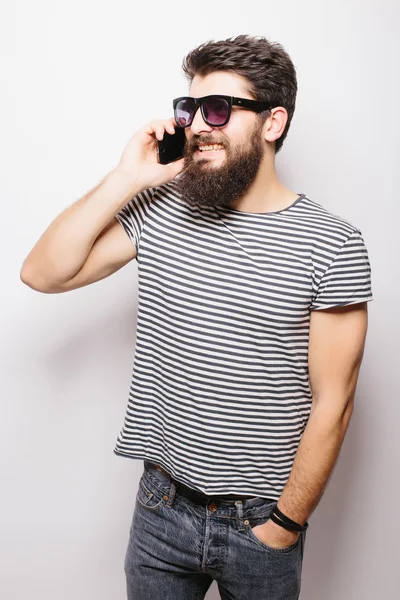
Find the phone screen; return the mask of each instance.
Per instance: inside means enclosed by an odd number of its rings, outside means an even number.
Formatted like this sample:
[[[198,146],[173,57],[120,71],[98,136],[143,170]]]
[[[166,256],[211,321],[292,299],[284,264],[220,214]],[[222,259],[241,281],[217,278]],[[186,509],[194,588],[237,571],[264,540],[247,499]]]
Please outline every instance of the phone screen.
[[[171,134],[164,130],[164,135],[162,141],[158,140],[158,162],[161,164],[167,164],[183,157],[184,149],[186,138],[184,128],[180,127],[175,127],[175,134]]]

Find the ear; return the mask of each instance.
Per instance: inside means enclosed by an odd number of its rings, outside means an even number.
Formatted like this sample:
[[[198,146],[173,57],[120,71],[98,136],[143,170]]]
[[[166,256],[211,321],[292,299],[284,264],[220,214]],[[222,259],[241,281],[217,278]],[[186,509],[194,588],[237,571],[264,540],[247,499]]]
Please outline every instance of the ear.
[[[288,118],[288,113],[284,107],[275,107],[271,109],[271,113],[266,120],[263,126],[263,135],[264,139],[268,142],[273,142],[277,139],[282,135],[286,125]]]

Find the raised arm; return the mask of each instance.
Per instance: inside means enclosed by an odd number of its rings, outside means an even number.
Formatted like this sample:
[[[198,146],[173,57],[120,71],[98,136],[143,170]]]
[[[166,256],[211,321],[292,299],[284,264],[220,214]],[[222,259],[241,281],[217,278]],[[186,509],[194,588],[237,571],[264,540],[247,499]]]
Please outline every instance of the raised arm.
[[[22,281],[33,289],[46,293],[58,293],[84,286],[104,278],[113,273],[135,257],[136,251],[122,227],[115,218],[116,214],[136,195],[147,188],[156,187],[173,179],[184,167],[184,159],[165,165],[158,164],[156,151],[157,141],[162,139],[165,131],[173,134],[175,120],[172,118],[167,120],[159,120],[153,121],[136,132],[129,141],[121,157],[120,163],[92,190],[61,213],[45,231],[26,258],[22,266],[20,276]]]

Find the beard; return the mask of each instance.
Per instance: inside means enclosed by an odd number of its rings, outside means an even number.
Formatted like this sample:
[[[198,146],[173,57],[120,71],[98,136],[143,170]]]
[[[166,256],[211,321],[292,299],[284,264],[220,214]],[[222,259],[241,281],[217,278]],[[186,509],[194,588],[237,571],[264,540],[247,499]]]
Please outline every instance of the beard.
[[[194,136],[186,142],[184,151],[185,165],[183,170],[175,180],[175,187],[182,197],[183,201],[192,206],[199,206],[229,208],[231,203],[242,198],[257,175],[264,153],[264,148],[261,136],[262,124],[257,122],[246,144],[237,144],[233,149],[226,139],[220,142],[224,144],[225,160],[220,166],[213,166],[213,159],[194,159],[193,154],[199,143],[204,144],[219,143],[219,140],[213,139],[209,136]]]

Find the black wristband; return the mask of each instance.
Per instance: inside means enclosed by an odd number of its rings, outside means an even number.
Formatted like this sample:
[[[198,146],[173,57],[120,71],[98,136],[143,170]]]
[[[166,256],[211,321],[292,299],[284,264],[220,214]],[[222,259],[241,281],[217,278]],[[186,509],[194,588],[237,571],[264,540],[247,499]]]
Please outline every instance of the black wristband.
[[[309,525],[307,521],[304,526],[297,523],[285,515],[278,509],[276,504],[273,510],[270,515],[271,520],[272,520],[277,524],[286,529],[290,531],[295,531],[302,532],[306,530]]]

